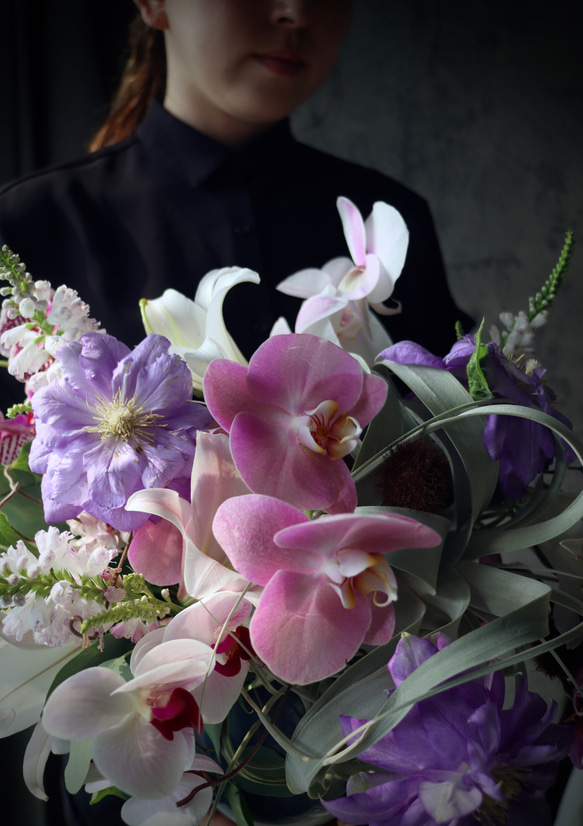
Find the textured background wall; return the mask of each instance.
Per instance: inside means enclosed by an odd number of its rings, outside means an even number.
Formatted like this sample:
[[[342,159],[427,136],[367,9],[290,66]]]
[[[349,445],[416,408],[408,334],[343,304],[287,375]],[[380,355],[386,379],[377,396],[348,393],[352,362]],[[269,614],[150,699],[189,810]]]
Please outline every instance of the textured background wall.
[[[458,302],[476,318],[483,316],[492,324],[500,311],[526,309],[527,298],[537,290],[554,265],[566,230],[572,227],[580,241],[568,278],[548,324],[540,334],[538,356],[548,369],[548,378],[568,415],[583,428],[582,349],[580,342],[580,313],[583,308],[583,57],[583,4],[564,0],[553,2],[515,0],[356,0],[354,24],[335,78],[295,117],[296,133],[303,140],[391,175],[424,195],[432,206],[453,292]]]
[[[453,292],[460,306],[492,323],[500,311],[525,308],[528,296],[536,291],[556,261],[566,228],[574,228],[580,241],[571,270],[547,327],[540,333],[539,354],[563,408],[581,432],[583,421],[581,314],[583,307],[583,59],[583,3],[566,0],[355,0],[354,24],[337,71],[325,88],[293,118],[295,131],[302,140],[384,172],[424,194],[432,205]],[[3,58],[0,73],[0,98],[3,108],[0,135],[0,183],[42,165],[78,156],[101,118],[105,99],[110,92],[131,2],[122,0],[3,0]],[[16,791],[22,741],[4,751],[14,775],[3,769],[2,787],[11,822],[28,826],[42,816],[32,799]]]

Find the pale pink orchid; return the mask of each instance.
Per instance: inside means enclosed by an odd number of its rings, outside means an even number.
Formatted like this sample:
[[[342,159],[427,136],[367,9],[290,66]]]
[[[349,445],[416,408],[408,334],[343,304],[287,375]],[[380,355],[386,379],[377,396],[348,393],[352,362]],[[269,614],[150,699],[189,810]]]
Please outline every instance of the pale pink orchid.
[[[102,667],[89,668],[74,675],[59,685],[48,699],[43,712],[43,726],[48,734],[67,740],[92,741],[92,758],[102,775],[114,785],[131,795],[158,799],[172,794],[191,765],[195,754],[195,731],[201,728],[202,723],[198,706],[191,691],[206,678],[213,655],[213,649],[197,640],[181,639],[166,642],[150,648],[141,656],[132,657],[131,664],[133,679],[127,682],[115,671]]]
[[[352,259],[336,258],[326,263],[321,270],[310,268],[298,272],[283,281],[278,287],[281,292],[303,298],[307,298],[328,292],[329,296],[345,302],[366,299],[380,314],[391,314],[395,312],[395,308],[387,308],[382,305],[393,293],[395,283],[402,271],[408,247],[409,235],[407,227],[400,213],[394,207],[382,202],[376,202],[369,217],[364,221],[359,210],[348,198],[340,197],[336,202],[342,223],[345,237]]]
[[[181,539],[180,560],[175,534],[167,543],[157,544],[156,537],[169,528],[167,522],[161,522],[134,538],[131,548],[131,564],[149,580],[155,582],[163,576],[162,568],[167,565],[172,574],[167,577],[173,580],[181,568],[179,599],[188,596],[201,599],[223,589],[241,592],[248,585],[247,581],[229,567],[227,558],[212,532],[212,521],[219,505],[228,498],[250,492],[234,465],[230,452],[228,438],[225,434],[199,432],[191,477],[191,503],[182,498],[174,491],[167,489],[146,489],[133,494],[126,505],[127,509],[150,513],[167,520],[179,531]],[[158,558],[160,551],[163,557],[162,564]]]
[[[141,299],[140,306],[143,322],[147,333],[158,333],[171,341],[170,353],[178,354],[186,361],[192,373],[194,389],[200,391],[204,373],[209,363],[215,358],[227,358],[246,365],[246,360],[228,332],[223,319],[223,303],[226,295],[234,285],[246,282],[259,283],[260,279],[257,273],[249,269],[236,267],[229,267],[208,272],[200,281],[193,301],[175,290],[167,289],[161,297],[153,300]]]
[[[256,653],[276,676],[290,684],[308,684],[336,674],[355,655],[362,644],[382,645],[391,638],[394,628],[393,602],[397,596],[396,580],[385,556],[395,549],[433,547],[441,541],[434,531],[409,517],[395,514],[342,514],[311,520],[301,511],[275,498],[259,495],[247,495],[226,502],[218,509],[213,529],[236,569],[264,589],[250,624],[251,642]]]
[[[364,373],[357,361],[335,345],[312,335],[275,335],[262,344],[252,357],[248,368],[225,360],[213,361],[205,374],[204,393],[210,411],[220,425],[230,433],[230,446],[235,465],[251,491],[273,495],[300,508],[325,510],[332,513],[353,511],[357,502],[355,486],[343,458],[356,448],[362,429],[383,406],[388,388],[381,378]]]

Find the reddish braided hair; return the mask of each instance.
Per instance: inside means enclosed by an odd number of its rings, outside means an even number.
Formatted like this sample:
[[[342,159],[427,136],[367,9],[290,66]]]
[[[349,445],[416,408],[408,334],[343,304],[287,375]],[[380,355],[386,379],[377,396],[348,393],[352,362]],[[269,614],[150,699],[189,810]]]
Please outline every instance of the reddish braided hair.
[[[129,54],[118,89],[114,97],[108,116],[92,140],[89,149],[92,152],[113,144],[133,135],[139,125],[146,115],[153,99],[164,92],[166,77],[166,62],[163,32],[149,28],[138,13],[130,25],[129,34]]]

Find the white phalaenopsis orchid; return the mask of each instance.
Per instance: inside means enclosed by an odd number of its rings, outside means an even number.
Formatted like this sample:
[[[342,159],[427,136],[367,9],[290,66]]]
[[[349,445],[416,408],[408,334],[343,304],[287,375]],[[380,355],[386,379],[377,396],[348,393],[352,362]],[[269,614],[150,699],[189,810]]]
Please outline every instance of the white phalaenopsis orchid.
[[[342,197],[336,200],[351,258],[335,258],[326,263],[321,270],[312,268],[299,271],[282,282],[278,287],[281,292],[305,299],[297,316],[295,327],[295,333],[309,333],[326,339],[348,351],[358,355],[370,366],[378,354],[392,344],[390,336],[370,308],[383,315],[390,315],[400,312],[400,306],[386,307],[382,304],[392,295],[395,283],[403,268],[409,240],[408,229],[400,213],[388,204],[377,202],[366,222],[357,208],[349,199]],[[283,333],[282,322],[277,322],[272,334]]]
[[[207,644],[191,639],[178,639],[134,651],[130,665],[134,678],[127,683],[119,673],[104,667],[89,668],[74,675],[57,687],[46,703],[43,713],[43,726],[48,734],[67,740],[92,741],[92,758],[100,772],[114,785],[134,797],[163,798],[172,794],[193,762],[195,751],[194,729],[201,728],[198,708],[191,691],[206,678],[214,652]]]
[[[343,301],[356,301],[366,299],[380,314],[393,314],[396,309],[383,307],[382,303],[392,296],[395,283],[403,269],[409,241],[409,232],[402,216],[394,207],[382,202],[376,202],[369,217],[364,221],[358,208],[347,198],[341,197],[337,201],[337,207],[340,215],[347,244],[352,258],[335,258],[325,264],[321,270],[311,268],[299,271],[278,285],[278,290],[287,294],[303,298],[308,298],[326,293]]]
[[[152,300],[142,299],[140,306],[143,322],[147,333],[157,333],[169,339],[172,344],[169,352],[178,354],[186,361],[192,373],[194,390],[200,391],[205,370],[209,363],[216,358],[225,358],[244,364],[248,363],[227,330],[223,318],[223,303],[226,295],[232,287],[243,282],[260,283],[258,273],[246,268],[228,267],[210,271],[200,281],[193,301],[175,290],[167,289],[160,298]]]

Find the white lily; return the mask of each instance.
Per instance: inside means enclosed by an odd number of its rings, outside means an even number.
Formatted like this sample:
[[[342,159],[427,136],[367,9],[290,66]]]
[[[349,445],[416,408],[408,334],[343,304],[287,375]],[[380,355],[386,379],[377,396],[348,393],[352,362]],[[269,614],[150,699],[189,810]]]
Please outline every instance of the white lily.
[[[172,342],[170,352],[180,355],[187,363],[192,373],[194,389],[200,391],[205,370],[209,363],[216,358],[224,358],[245,364],[246,360],[227,330],[223,318],[223,303],[226,295],[233,286],[244,282],[259,283],[260,279],[257,273],[247,268],[229,267],[210,271],[200,281],[193,301],[175,290],[167,289],[161,297],[153,300],[141,299],[140,310],[146,332],[163,335]]]
[[[6,737],[23,730],[38,722],[47,693],[55,677],[65,663],[79,652],[79,646],[75,644],[59,647],[38,646],[33,644],[31,632],[30,644],[26,646],[27,640],[17,646],[0,638],[0,737]]]

